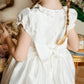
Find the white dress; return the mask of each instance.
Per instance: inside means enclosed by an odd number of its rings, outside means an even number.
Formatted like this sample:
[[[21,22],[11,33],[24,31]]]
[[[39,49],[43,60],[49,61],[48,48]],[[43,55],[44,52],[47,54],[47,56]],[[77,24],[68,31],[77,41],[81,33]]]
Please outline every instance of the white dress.
[[[27,59],[22,62],[17,62],[11,55],[8,61],[8,64],[5,69],[3,75],[2,79],[1,84],[75,84],[75,68],[71,53],[69,51],[67,48],[67,42],[68,36],[65,41],[62,45],[57,45],[56,42],[57,39],[60,35],[61,39],[64,35],[66,26],[66,16],[67,6],[63,6],[63,7],[64,8],[55,10],[46,8],[40,5],[41,4],[36,4],[32,9],[28,8],[28,7],[24,9],[18,14],[17,19],[17,25],[22,24],[26,32],[31,36],[32,40],[31,45],[30,45],[27,57]],[[77,19],[77,13],[75,10],[75,9],[70,8],[69,15],[70,22],[69,24],[67,34],[70,29],[72,29],[75,25],[75,23]]]

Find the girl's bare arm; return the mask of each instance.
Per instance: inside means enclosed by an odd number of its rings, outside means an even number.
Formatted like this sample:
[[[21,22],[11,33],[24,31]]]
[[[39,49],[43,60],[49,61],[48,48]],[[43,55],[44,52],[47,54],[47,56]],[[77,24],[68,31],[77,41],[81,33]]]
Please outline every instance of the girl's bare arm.
[[[76,51],[76,53],[79,49],[79,46],[80,44],[78,36],[76,31],[75,28],[73,28],[69,30],[68,35],[68,43],[67,47],[69,50]]]
[[[17,43],[17,46],[15,46],[12,40],[8,35],[8,38],[6,40],[11,54],[16,60],[16,61],[20,61],[21,62],[25,60],[27,56],[29,47],[31,42],[31,38],[27,32],[25,31],[23,27],[21,27],[21,29]]]

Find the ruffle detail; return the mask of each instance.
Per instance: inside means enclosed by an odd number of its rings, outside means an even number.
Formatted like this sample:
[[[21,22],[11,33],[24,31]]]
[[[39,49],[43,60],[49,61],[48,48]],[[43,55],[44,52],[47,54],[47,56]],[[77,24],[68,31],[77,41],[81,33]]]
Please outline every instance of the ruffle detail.
[[[32,31],[30,18],[30,10],[31,12],[30,8],[26,8],[24,9],[18,14],[17,18],[17,22],[16,26],[19,26],[17,25],[22,24],[23,26],[23,27],[28,34],[32,37]]]
[[[33,8],[38,8],[40,12],[41,11],[43,13],[45,13],[47,15],[56,16],[56,14],[60,14],[58,13],[63,14],[64,12],[65,15],[65,13],[64,10],[65,12],[64,7],[64,5],[62,9],[49,9],[45,7],[44,7],[37,3]]]

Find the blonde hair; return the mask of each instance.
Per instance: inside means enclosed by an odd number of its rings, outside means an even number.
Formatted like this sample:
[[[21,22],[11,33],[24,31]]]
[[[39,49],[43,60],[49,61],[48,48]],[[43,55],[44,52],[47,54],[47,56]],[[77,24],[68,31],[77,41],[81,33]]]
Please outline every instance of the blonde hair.
[[[57,39],[56,44],[59,45],[63,44],[66,39],[67,35],[67,30],[69,23],[69,10],[70,4],[70,0],[68,0],[67,3],[67,20],[65,33],[62,39]],[[31,8],[33,8],[35,4],[40,3],[41,3],[42,0],[32,0],[33,4]],[[59,41],[60,41],[60,42],[59,43]]]

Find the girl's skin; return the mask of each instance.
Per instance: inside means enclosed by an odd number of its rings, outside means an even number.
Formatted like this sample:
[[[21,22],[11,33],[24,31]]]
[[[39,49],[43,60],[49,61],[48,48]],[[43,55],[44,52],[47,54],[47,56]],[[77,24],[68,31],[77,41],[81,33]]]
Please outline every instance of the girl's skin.
[[[6,42],[8,45],[10,54],[16,59],[14,60],[21,62],[25,60],[27,56],[29,47],[30,47],[31,39],[31,37],[29,35],[24,29],[22,25],[19,25],[21,28],[19,36],[17,43],[17,45],[14,44],[7,30],[4,26],[2,26],[3,32],[1,35],[1,38],[2,42]],[[78,51],[79,47],[79,41],[77,33],[75,29],[76,28],[72,28],[68,33],[68,42],[67,49],[74,51]],[[62,7],[62,5],[59,0],[40,0],[42,1],[41,5],[47,8],[52,9],[61,9]]]

